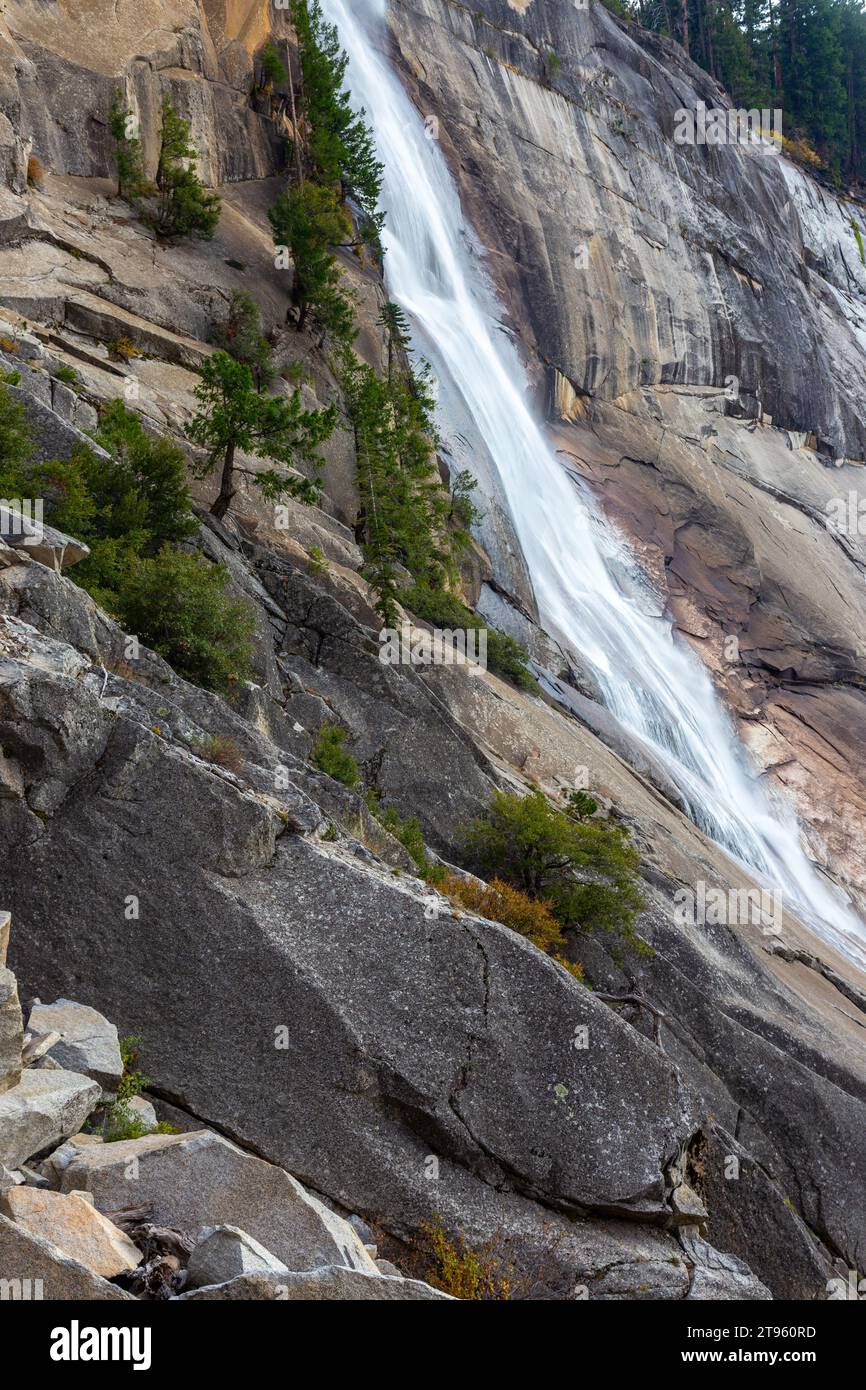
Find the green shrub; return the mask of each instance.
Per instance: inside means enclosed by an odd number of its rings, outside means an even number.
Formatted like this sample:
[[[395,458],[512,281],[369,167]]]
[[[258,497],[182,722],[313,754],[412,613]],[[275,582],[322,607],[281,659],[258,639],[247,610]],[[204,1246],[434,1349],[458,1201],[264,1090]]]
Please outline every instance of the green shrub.
[[[365,797],[368,808],[385,829],[404,846],[414,861],[421,876],[429,883],[439,883],[447,879],[447,870],[441,865],[435,864],[429,859],[420,823],[417,817],[401,818],[394,807],[383,808],[377,792],[372,788],[368,788]]]
[[[524,796],[497,791],[486,814],[462,828],[468,867],[485,878],[498,877],[536,899],[548,901],[554,916],[564,926],[590,932],[597,929],[613,933],[640,952],[648,950],[634,933],[634,915],[645,905],[637,875],[640,859],[624,828],[608,820],[582,819],[553,807],[539,790]]]
[[[323,552],[320,547],[313,545],[308,552],[310,573],[314,575],[327,575],[330,569],[329,564]]]
[[[62,363],[57,366],[55,374],[57,379],[63,382],[71,385],[75,385],[79,384],[79,377],[77,371],[66,363]]]
[[[116,608],[115,596],[135,559],[155,555],[164,545],[190,539],[198,530],[186,481],[186,455],[173,442],[148,436],[138,419],[119,399],[104,406],[95,440],[110,457],[81,446],[68,458],[31,466],[26,472],[32,495],[44,497],[47,521],[88,544],[92,554],[76,566],[74,580],[111,612]]]
[[[400,600],[403,606],[423,620],[440,629],[469,628],[487,632],[487,665],[489,670],[530,693],[538,693],[539,686],[526,664],[529,658],[526,649],[513,638],[487,625],[463,603],[456,594],[448,590],[416,582],[401,593]]]
[[[11,396],[6,385],[0,383],[0,496],[10,500],[32,495],[26,490],[29,484],[25,467],[33,451],[32,436],[23,406]],[[16,384],[8,381],[8,385]]]
[[[317,768],[348,787],[355,787],[362,778],[356,760],[344,747],[347,735],[344,729],[337,725],[326,722],[318,730],[312,750],[312,760]]]
[[[538,693],[540,689],[537,681],[527,667],[529,657],[526,648],[513,637],[494,628],[487,627],[487,659],[488,669],[503,678],[509,680],[522,689],[532,693]]]
[[[102,1133],[104,1142],[108,1143],[140,1138],[152,1133],[170,1134],[178,1132],[175,1126],[163,1121],[155,1126],[148,1126],[132,1108],[130,1102],[140,1094],[150,1083],[150,1079],[137,1070],[139,1038],[127,1037],[120,1040],[120,1049],[123,1066],[123,1072],[115,1098],[106,1105],[102,1113]]]
[[[115,602],[116,612],[124,626],[166,659],[180,675],[200,686],[225,694],[248,675],[255,618],[248,601],[231,596],[227,589],[229,575],[223,566],[210,564],[205,559],[165,547],[156,557],[135,560],[120,583]]]
[[[226,569],[170,547],[198,533],[186,480],[186,455],[173,442],[148,436],[139,419],[117,399],[103,409],[96,441],[108,456],[81,446],[67,459],[38,464],[31,461],[32,444],[24,411],[0,385],[0,497],[43,497],[47,522],[88,543],[92,554],[76,566],[73,578],[128,629],[165,658],[184,678],[224,694],[248,674],[255,618],[249,603],[228,594]]]

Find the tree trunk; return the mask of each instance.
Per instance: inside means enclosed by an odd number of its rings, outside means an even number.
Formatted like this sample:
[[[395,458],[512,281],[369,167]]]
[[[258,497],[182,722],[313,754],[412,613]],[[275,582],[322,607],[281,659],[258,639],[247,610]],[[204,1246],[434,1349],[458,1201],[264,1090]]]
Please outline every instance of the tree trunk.
[[[235,447],[234,443],[230,443],[226,449],[222,474],[220,492],[211,509],[211,514],[219,520],[223,519],[235,494],[236,490],[233,485],[233,474]]]
[[[296,108],[293,71],[288,40],[285,40],[285,48],[293,130],[294,134],[293,149],[296,179],[299,186],[303,186],[304,180],[301,152],[301,139]]]

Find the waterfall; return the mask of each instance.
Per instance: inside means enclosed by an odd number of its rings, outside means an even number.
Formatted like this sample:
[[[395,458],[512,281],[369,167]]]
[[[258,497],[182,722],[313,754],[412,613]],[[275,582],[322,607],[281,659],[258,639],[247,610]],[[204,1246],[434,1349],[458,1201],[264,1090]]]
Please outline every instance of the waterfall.
[[[384,166],[385,268],[389,293],[407,312],[414,334],[440,380],[440,426],[446,441],[458,418],[471,421],[473,431],[495,469],[526,564],[544,628],[593,665],[610,712],[663,761],[695,823],[819,932],[857,963],[866,966],[866,927],[827,885],[805,854],[795,816],[761,786],[706,671],[694,653],[675,642],[669,622],[649,615],[614,577],[636,564],[625,542],[601,517],[589,493],[563,467],[528,405],[528,381],[517,351],[498,325],[502,312],[485,273],[481,251],[462,212],[457,190],[437,143],[406,94],[387,57],[384,0],[323,0],[323,12],[337,27],[349,58],[348,81],[356,107],[365,107]]]

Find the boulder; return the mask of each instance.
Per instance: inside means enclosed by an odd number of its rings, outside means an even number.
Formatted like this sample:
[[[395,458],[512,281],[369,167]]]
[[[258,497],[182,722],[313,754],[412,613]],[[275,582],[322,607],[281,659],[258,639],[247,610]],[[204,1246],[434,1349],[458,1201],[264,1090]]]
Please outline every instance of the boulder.
[[[67,568],[88,556],[90,551],[87,545],[44,523],[26,517],[11,509],[0,508],[0,538],[4,545],[16,551],[19,557],[37,561],[57,571]]]
[[[49,1005],[38,1003],[30,1012],[27,1026],[43,1034],[57,1032],[61,1039],[50,1048],[50,1055],[65,1068],[88,1076],[99,1083],[105,1095],[110,1096],[116,1094],[123,1071],[117,1028],[93,1008],[62,998]]]
[[[64,1168],[76,1157],[80,1150],[95,1144],[103,1143],[102,1136],[82,1132],[71,1136],[56,1148],[41,1165],[41,1171],[52,1187],[60,1187],[60,1176]]]
[[[11,1171],[0,1163],[0,1195],[4,1194],[12,1188],[19,1185],[24,1182],[24,1177],[20,1170]]]
[[[151,1207],[153,1221],[191,1235],[205,1226],[224,1225],[235,1227],[262,1242],[278,1261],[293,1270],[313,1269],[325,1263],[344,1264],[365,1272],[375,1271],[375,1266],[349,1224],[322,1204],[285,1171],[244,1152],[219,1135],[205,1130],[181,1135],[157,1135],[82,1149],[61,1172],[61,1189],[66,1192],[82,1189],[92,1192],[98,1209],[112,1212],[133,1205]]]
[[[683,1229],[682,1242],[688,1256],[694,1263],[689,1291],[686,1297],[686,1301],[751,1301],[772,1300],[773,1294],[752,1272],[746,1264],[733,1255],[720,1252],[712,1247],[695,1232],[693,1227]]]
[[[65,1195],[57,1192],[38,1190],[28,1186],[18,1186],[8,1191],[0,1202],[1,1211],[30,1235],[48,1241],[69,1257],[84,1265],[94,1273],[109,1278],[135,1268],[141,1261],[141,1252],[124,1233],[77,1193]]]
[[[0,1096],[0,1162],[13,1169],[32,1156],[78,1130],[101,1099],[100,1086],[88,1077],[70,1071],[29,1069],[24,1071],[17,1085]]]
[[[420,1281],[402,1278],[393,1278],[339,1266],[328,1266],[305,1272],[292,1272],[281,1275],[245,1274],[220,1285],[205,1287],[180,1295],[178,1301],[260,1300],[291,1301],[408,1301],[451,1300],[449,1296]]]
[[[23,1023],[15,976],[6,967],[0,967],[0,1093],[6,1092],[17,1085],[21,1078],[21,1070],[23,1039]]]
[[[0,1213],[0,1299],[15,1299],[135,1301],[130,1294],[106,1280],[44,1238],[31,1234],[15,1222]]]
[[[239,1228],[228,1225],[202,1228],[188,1264],[188,1282],[190,1287],[223,1284],[243,1275],[286,1275],[288,1269],[257,1241]]]
[[[154,1107],[151,1102],[139,1094],[125,1102],[126,1108],[149,1130],[154,1130],[158,1123],[158,1118]]]

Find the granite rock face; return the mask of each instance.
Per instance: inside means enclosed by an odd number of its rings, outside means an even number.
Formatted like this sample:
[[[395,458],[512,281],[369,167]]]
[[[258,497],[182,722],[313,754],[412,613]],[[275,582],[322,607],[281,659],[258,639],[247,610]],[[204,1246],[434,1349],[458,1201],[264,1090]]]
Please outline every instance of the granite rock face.
[[[256,492],[251,457],[225,525],[206,520],[196,544],[256,606],[255,677],[229,704],[180,680],[152,651],[125,665],[126,635],[54,563],[0,542],[0,841],[4,856],[2,915],[11,906],[19,924],[9,956],[26,998],[77,999],[141,1040],[157,1101],[188,1125],[219,1129],[101,1146],[75,1134],[106,1079],[78,1077],[73,1105],[18,1107],[43,1118],[0,1156],[7,1169],[73,1134],[41,1167],[64,1192],[91,1191],[103,1212],[131,1205],[125,1160],[136,1159],[156,1219],[189,1230],[232,1225],[293,1272],[244,1273],[184,1296],[194,1298],[432,1298],[426,1284],[383,1277],[338,1212],[356,1213],[411,1250],[435,1219],[474,1245],[499,1242],[522,1294],[606,1300],[825,1297],[834,1262],[866,1263],[864,981],[793,919],[776,951],[751,928],[678,928],[671,907],[677,887],[704,878],[739,889],[750,880],[684,818],[659,768],[612,729],[591,672],[533,624],[533,599],[501,496],[490,492],[486,542],[466,583],[492,619],[524,639],[549,677],[541,700],[485,674],[383,668],[354,528],[359,512],[351,431],[341,427],[327,446],[321,506],[290,506],[288,533]],[[693,150],[670,141],[674,108],[723,97],[674,46],[622,25],[605,10],[522,0],[405,0],[390,13],[397,60],[422,110],[438,113],[442,141],[527,359],[559,448],[630,536],[667,612],[712,669],[763,768],[800,799],[814,856],[855,893],[864,891],[862,845],[863,540],[827,529],[827,505],[859,482],[866,416],[859,336],[866,281],[846,205],[784,161],[740,149]],[[9,0],[0,34],[0,322],[0,366],[33,424],[40,456],[68,455],[95,426],[99,405],[122,394],[151,429],[181,441],[213,327],[234,287],[254,282],[281,372],[303,365],[305,405],[325,404],[337,389],[329,363],[310,339],[286,329],[287,281],[274,267],[266,211],[277,191],[285,122],[251,96],[254,52],[284,21],[257,0],[118,7],[99,24],[82,0],[63,0],[50,36],[32,0]],[[654,955],[625,961],[601,937],[569,941],[595,993],[502,926],[463,914],[414,876],[414,863],[362,799],[310,763],[315,730],[336,718],[367,782],[404,816],[418,816],[429,846],[447,857],[496,786],[563,792],[583,766],[604,809],[615,808],[639,847],[650,905],[637,924]],[[117,84],[137,113],[152,168],[162,92],[191,120],[205,179],[222,185],[225,208],[214,243],[163,247],[113,194],[106,113]],[[0,1217],[0,1251],[72,1297],[123,1297],[119,1291]],[[362,356],[383,363],[378,272],[345,256],[341,271],[358,298]],[[6,1115],[17,1091],[68,1087],[68,1072],[30,1070],[0,1098]],[[659,1047],[644,1009],[605,1003],[596,993],[641,995],[664,1013]],[[237,749],[231,770],[203,755],[204,739],[219,735]],[[141,354],[121,365],[109,345],[121,335]],[[211,504],[213,480],[194,484],[197,503]],[[27,188],[31,152],[48,174]],[[562,71],[551,81],[543,55],[556,51]],[[289,1211],[275,1233],[273,1203]]]
[[[248,97],[254,78],[253,56],[282,16],[255,0],[231,0],[223,6],[191,0],[171,0],[168,5],[155,2],[95,14],[82,0],[69,0],[56,7],[49,37],[37,8],[23,0],[13,0],[5,12],[2,44],[4,79],[0,88],[0,108],[16,130],[27,132],[33,152],[51,173],[109,177],[112,143],[107,119],[114,91],[119,85],[138,122],[150,174],[158,156],[159,111],[163,93],[169,93],[183,116],[191,122],[194,142],[201,153],[200,170],[208,184],[266,176],[278,167],[281,154],[272,122],[252,109]]]
[[[737,1058],[750,1034],[720,1013],[667,1005],[701,1042],[702,1062],[676,1042],[676,1065],[637,1029],[519,937],[496,924],[460,914],[419,881],[399,875],[350,836],[324,841],[312,770],[208,695],[185,684],[145,651],[137,680],[104,675],[100,657],[119,641],[113,626],[70,581],[34,564],[5,580],[5,602],[46,626],[50,637],[17,616],[10,623],[1,681],[24,794],[0,802],[0,833],[13,850],[7,892],[21,928],[14,941],[16,969],[49,999],[72,974],[80,998],[145,1042],[160,1095],[219,1126],[348,1210],[365,1212],[403,1240],[437,1214],[479,1243],[505,1232],[521,1266],[559,1295],[586,1287],[598,1298],[716,1296],[700,1260],[684,1255],[676,1231],[703,1224],[703,1206],[671,1201],[683,1187],[682,1159],[726,1085],[754,1115],[755,1142],[770,1151],[772,1134],[790,1170],[820,1176],[823,1223],[839,1245],[855,1249],[861,1189],[826,1173],[800,1134],[747,1079],[778,1054],[789,1075],[796,1056],[804,1105],[828,1105],[825,1137],[850,1153],[857,1056],[852,1042],[834,1069],[838,1105],[821,1077],[818,1020],[759,964],[751,946],[727,931],[691,947],[694,998],[736,990],[740,1018],[753,1006],[751,1048]],[[718,852],[586,729],[491,677],[472,678],[454,668],[437,676],[435,705],[492,759],[516,758],[530,719],[542,782],[583,755],[669,875],[683,853],[704,864]],[[204,1143],[246,1168],[259,1163],[214,1136],[180,1135],[130,1141],[140,1160],[134,1199],[190,1201],[190,1210],[159,1207],[158,1219],[193,1232],[216,1221],[240,1227],[291,1268],[294,1260],[275,1239],[272,1218],[218,1202],[226,1174],[207,1186],[193,1163],[186,1184],[148,1170]],[[63,1190],[89,1189],[105,1212],[129,1205],[125,1143],[79,1149],[59,1174]],[[210,765],[191,752],[209,730],[223,727],[244,738],[241,775]],[[662,986],[677,939],[659,926],[654,979]],[[50,912],[58,930],[39,936],[26,928]],[[130,893],[139,901],[139,919],[127,920],[123,907]],[[341,650],[349,651],[352,620],[343,612]],[[71,929],[87,907],[88,939]],[[65,885],[61,909],[52,885],[59,872]],[[575,1227],[556,1212],[589,1217]],[[156,721],[149,682],[159,689]],[[757,1021],[772,1000],[772,1020]]]
[[[862,205],[819,184],[785,157],[742,144],[679,144],[672,138],[677,110],[730,105],[725,93],[672,42],[613,16],[604,6],[485,0],[468,7],[449,0],[405,0],[387,11],[398,66],[420,110],[437,118],[440,144],[458,183],[464,208],[488,255],[485,267],[501,297],[565,465],[591,482],[610,517],[627,533],[667,615],[711,670],[759,770],[795,804],[814,858],[865,911],[866,772],[859,751],[866,731],[866,612],[861,598],[866,561],[866,371],[866,271],[858,245],[865,229]],[[507,507],[494,495],[484,535],[500,589],[525,602],[525,575],[508,538]]]

